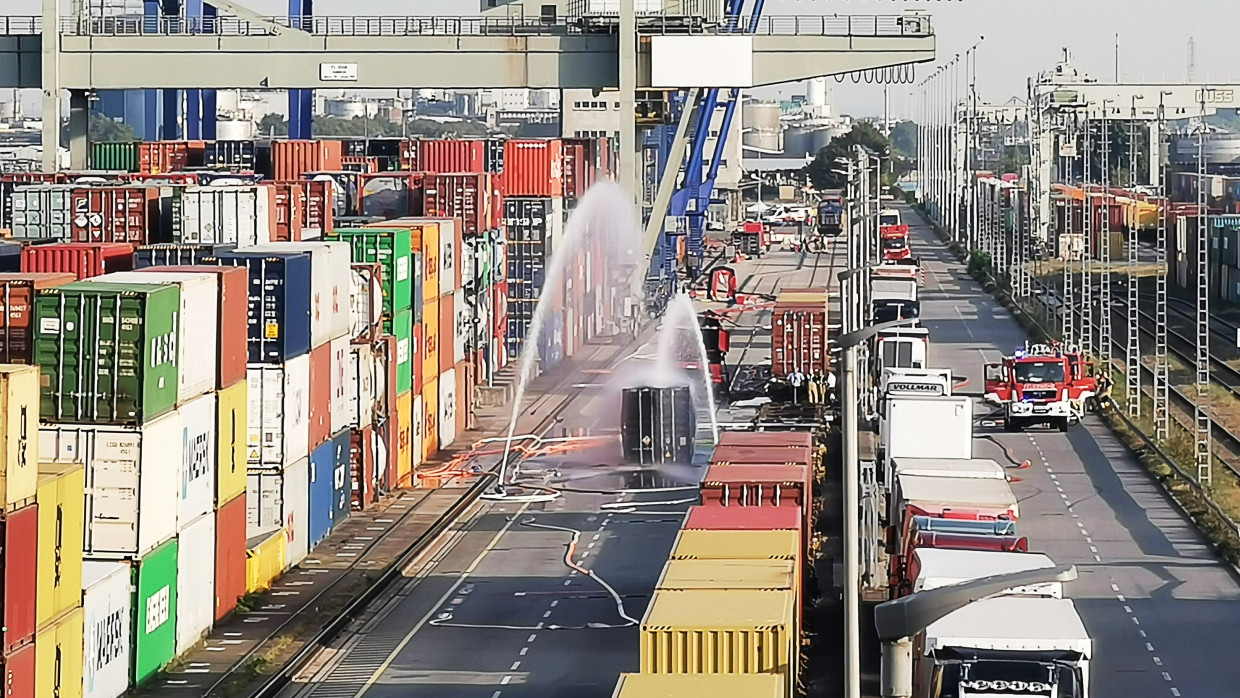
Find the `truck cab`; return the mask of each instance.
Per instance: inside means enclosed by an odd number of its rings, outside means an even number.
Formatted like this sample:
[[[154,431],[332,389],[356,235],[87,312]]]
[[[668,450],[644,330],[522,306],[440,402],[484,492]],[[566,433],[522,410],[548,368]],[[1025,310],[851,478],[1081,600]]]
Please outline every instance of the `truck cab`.
[[[1089,375],[1089,365],[1077,354],[1064,352],[1058,348],[1045,345],[1028,345],[997,363],[987,364],[985,368],[985,401],[1003,407],[1006,431],[1021,431],[1026,425],[1042,423],[1066,432],[1071,419],[1080,414],[1083,402],[1096,393],[1096,382]]]
[[[909,237],[909,227],[905,225],[887,225],[879,227],[880,246],[882,255],[882,259],[890,261],[903,260],[912,256]]]
[[[878,371],[880,375],[888,368],[922,369],[926,366],[929,337],[928,329],[917,327],[913,328],[895,328],[880,332],[877,338],[877,349]]]

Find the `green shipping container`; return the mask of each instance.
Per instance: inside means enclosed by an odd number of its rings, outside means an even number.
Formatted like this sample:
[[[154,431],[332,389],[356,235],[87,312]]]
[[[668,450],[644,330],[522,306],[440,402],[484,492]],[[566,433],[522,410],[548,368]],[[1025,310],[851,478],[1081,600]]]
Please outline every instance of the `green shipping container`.
[[[139,168],[139,144],[135,142],[99,142],[92,144],[91,157],[91,168],[95,170],[104,170],[130,172],[137,172]]]
[[[382,275],[384,326],[385,332],[393,333],[391,319],[401,312],[409,310],[413,305],[413,282],[416,269],[413,264],[411,230],[398,228],[349,228],[335,230],[323,239],[330,241],[344,241],[350,245],[352,252],[352,261],[358,263],[376,263],[381,265]]]
[[[391,335],[397,338],[397,394],[403,394],[413,389],[414,360],[417,359],[413,345],[413,315],[411,311],[406,311],[397,315],[393,322],[394,330]]]
[[[174,658],[177,603],[178,541],[171,539],[134,564],[134,644],[131,654],[133,684],[139,684],[153,676]]]
[[[124,424],[141,424],[175,408],[178,384],[177,345],[181,289],[175,285],[81,282],[40,290],[35,309],[38,332],[35,343],[35,362],[41,370],[41,417],[49,421]]]

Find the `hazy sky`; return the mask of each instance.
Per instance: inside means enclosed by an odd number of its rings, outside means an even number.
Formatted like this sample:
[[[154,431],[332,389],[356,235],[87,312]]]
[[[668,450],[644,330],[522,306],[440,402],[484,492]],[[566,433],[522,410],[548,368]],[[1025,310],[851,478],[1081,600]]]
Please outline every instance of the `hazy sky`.
[[[984,36],[977,65],[980,97],[999,103],[1014,95],[1025,95],[1026,78],[1055,64],[1064,46],[1071,49],[1079,66],[1093,76],[1108,81],[1114,78],[1115,33],[1120,33],[1120,78],[1135,81],[1181,81],[1186,76],[1188,38],[1195,38],[1197,79],[1240,82],[1240,41],[1236,41],[1237,0],[938,0],[765,0],[767,15],[875,14],[897,13],[904,9],[918,9],[931,13],[937,34],[940,61],[948,60]],[[322,15],[474,15],[479,0],[316,0],[316,11]],[[866,115],[882,113],[882,87],[830,81],[831,99],[837,112]],[[0,14],[35,14],[40,0],[0,0]],[[891,109],[898,114],[910,113],[909,86],[891,86]],[[288,9],[284,0],[241,0],[257,11],[274,14]],[[798,84],[778,88],[784,95],[804,92]],[[929,74],[931,67],[920,67],[919,75]]]

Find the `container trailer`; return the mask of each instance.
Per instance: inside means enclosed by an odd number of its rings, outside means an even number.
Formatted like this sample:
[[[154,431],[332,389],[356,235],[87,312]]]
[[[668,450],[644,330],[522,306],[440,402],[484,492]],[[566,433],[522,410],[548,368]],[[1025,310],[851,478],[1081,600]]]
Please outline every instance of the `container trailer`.
[[[970,550],[922,548],[917,550],[910,556],[906,575],[907,593],[913,593],[994,576],[1055,567],[1055,562],[1045,555],[1037,553],[999,552],[984,550]],[[1006,589],[1001,594],[1063,598],[1063,582],[1054,581]]]
[[[892,460],[901,457],[966,459],[972,458],[973,426],[973,400],[966,396],[936,397],[893,397],[885,400],[885,413],[879,423],[879,433],[883,459],[883,481],[889,488],[893,482]]]

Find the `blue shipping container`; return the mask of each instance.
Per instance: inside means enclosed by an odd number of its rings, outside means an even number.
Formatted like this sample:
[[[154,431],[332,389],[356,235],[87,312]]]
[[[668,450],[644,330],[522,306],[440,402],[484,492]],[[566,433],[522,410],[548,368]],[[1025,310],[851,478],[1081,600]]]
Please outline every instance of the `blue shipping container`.
[[[0,272],[7,273],[15,273],[21,271],[21,254],[23,246],[19,243],[11,242],[0,242]]]
[[[564,313],[562,311],[553,313],[544,319],[544,323],[539,341],[539,350],[541,371],[546,372],[555,368],[564,358],[563,338],[564,334]]]
[[[336,445],[334,441],[330,440],[311,450],[309,458],[310,482],[309,487],[308,542],[311,549],[324,540],[333,528],[334,504],[334,484],[336,461],[335,455]]]
[[[134,268],[138,269],[156,266],[179,266],[200,264],[203,258],[216,256],[234,250],[236,245],[185,244],[161,243],[140,246],[136,249],[134,257]]]
[[[333,448],[334,461],[333,488],[333,515],[332,526],[338,526],[347,519],[351,511],[352,501],[351,456],[351,433],[350,429],[344,429],[329,441]]]
[[[310,254],[303,252],[293,253],[247,252],[242,249],[203,259],[203,263],[249,267],[249,287],[248,318],[249,362],[280,364],[309,352],[311,344],[310,332],[312,299]]]

